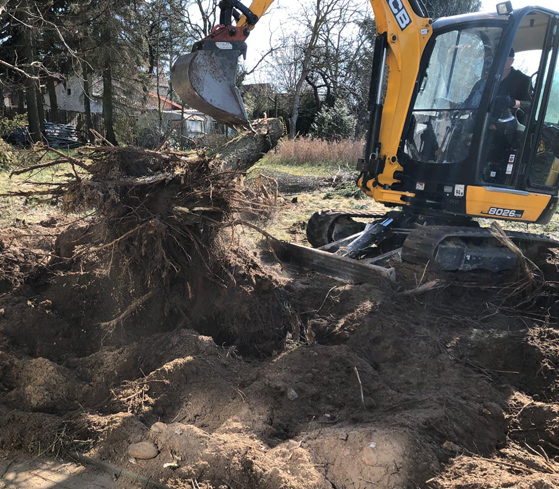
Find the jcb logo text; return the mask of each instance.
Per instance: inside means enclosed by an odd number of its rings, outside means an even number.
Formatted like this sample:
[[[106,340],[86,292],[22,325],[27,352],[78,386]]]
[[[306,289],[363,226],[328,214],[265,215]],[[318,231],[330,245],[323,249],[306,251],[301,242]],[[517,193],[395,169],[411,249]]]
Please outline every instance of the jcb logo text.
[[[403,4],[401,0],[387,0],[389,6],[391,10],[394,15],[397,22],[402,31],[411,23],[411,19]]]

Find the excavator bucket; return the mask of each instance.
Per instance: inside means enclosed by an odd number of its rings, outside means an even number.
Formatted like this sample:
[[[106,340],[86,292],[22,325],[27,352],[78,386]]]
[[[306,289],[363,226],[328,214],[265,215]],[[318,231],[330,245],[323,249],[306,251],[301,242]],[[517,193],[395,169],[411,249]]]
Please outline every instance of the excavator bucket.
[[[178,58],[171,71],[171,79],[174,89],[185,104],[212,117],[217,121],[227,125],[248,127],[249,123],[247,114],[239,91],[235,83],[237,68],[238,58],[241,53],[235,49],[207,49],[201,48]]]

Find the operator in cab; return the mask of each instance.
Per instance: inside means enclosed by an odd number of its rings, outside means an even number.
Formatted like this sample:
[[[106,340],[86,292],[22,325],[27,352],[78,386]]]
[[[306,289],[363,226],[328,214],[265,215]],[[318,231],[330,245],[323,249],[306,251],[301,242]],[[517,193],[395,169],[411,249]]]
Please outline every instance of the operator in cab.
[[[520,109],[525,113],[529,110],[531,103],[531,81],[529,77],[520,71],[512,67],[516,53],[511,49],[504,68],[501,78],[498,95],[495,104],[495,113],[500,114],[507,109]]]
[[[515,161],[517,149],[525,129],[523,125],[532,103],[531,90],[531,78],[513,67],[515,52],[511,49],[507,58],[501,77],[498,94],[495,100],[493,112],[493,122],[489,125],[490,137],[490,145],[489,160],[486,167],[485,180],[497,184],[506,184],[512,177],[512,171],[510,163]]]

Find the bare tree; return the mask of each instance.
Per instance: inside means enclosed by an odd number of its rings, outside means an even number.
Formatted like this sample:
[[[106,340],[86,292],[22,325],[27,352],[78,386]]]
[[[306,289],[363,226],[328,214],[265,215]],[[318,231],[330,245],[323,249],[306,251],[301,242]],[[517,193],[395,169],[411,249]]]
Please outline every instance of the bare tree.
[[[312,86],[319,106],[321,102],[321,92],[323,88],[330,88],[331,76],[325,68],[327,62],[324,58],[326,52],[331,50],[330,44],[338,42],[333,39],[334,33],[340,41],[345,35],[350,12],[359,12],[355,0],[313,0],[312,4],[301,1],[290,25],[298,25],[295,31],[284,37],[282,44],[282,48],[275,53],[269,65],[274,73],[275,79],[290,96],[289,136],[294,137],[297,132],[297,122],[300,116],[301,98],[306,85]]]
[[[210,34],[213,27],[217,22],[217,17],[216,0],[187,0],[184,12],[184,21],[187,27],[190,31],[194,39],[199,40]]]
[[[301,94],[305,80],[312,68],[312,63],[319,44],[321,31],[325,28],[329,21],[333,21],[340,0],[315,0],[312,5],[301,5],[301,13],[297,17],[302,19],[304,27],[306,31],[302,46],[302,57],[299,64],[299,70],[294,89],[292,106],[289,129],[289,135],[291,138],[295,137]]]
[[[436,19],[437,18],[478,11],[481,6],[481,0],[424,0],[425,5],[428,15]]]

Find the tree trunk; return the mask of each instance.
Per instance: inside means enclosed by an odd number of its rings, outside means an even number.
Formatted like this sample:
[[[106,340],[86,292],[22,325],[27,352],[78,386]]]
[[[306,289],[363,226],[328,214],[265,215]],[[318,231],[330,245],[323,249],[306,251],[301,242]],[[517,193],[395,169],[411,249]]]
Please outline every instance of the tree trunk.
[[[326,17],[318,11],[317,12],[310,39],[305,51],[301,66],[301,73],[295,87],[292,110],[290,121],[289,135],[290,139],[294,138],[296,134],[296,126],[298,118],[301,93],[306,79],[310,72],[310,68],[313,54],[316,48],[320,27],[325,21]],[[317,6],[320,10],[320,0],[317,0]]]
[[[34,36],[31,28],[24,28],[23,33],[24,48],[23,51],[25,62],[30,66],[27,70],[28,77],[26,81],[26,97],[28,117],[29,132],[32,142],[37,142],[41,140],[41,136],[40,119],[37,102],[38,98],[37,75],[37,69],[32,66],[34,59]],[[28,2],[24,0],[23,4],[22,19],[26,25],[28,21],[28,14],[27,12]]]
[[[185,146],[186,141],[185,132],[185,123],[184,119],[185,107],[183,102],[181,105],[181,115],[180,136],[180,144],[181,148]]]
[[[313,91],[313,95],[315,100],[316,107],[316,111],[317,113],[321,111],[322,106],[322,102],[320,98],[319,89],[318,85],[312,80],[310,74],[305,78],[306,81],[311,87]]]
[[[25,99],[25,95],[24,90],[19,90],[17,91],[18,99],[17,113],[19,114],[23,114],[26,112],[25,107],[24,101]]]
[[[0,115],[3,116],[5,115],[6,110],[4,96],[4,91],[2,86],[0,86]]]
[[[224,162],[224,169],[231,169],[241,171],[247,170],[265,155],[270,150],[276,146],[279,140],[284,135],[284,124],[278,119],[268,119],[268,121],[260,127],[256,126],[257,133],[246,132],[230,141],[216,150],[220,155],[219,159]]]
[[[108,141],[114,145],[118,145],[114,129],[114,120],[113,97],[112,75],[111,66],[108,64],[103,72],[103,116],[105,128],[105,136]]]
[[[305,79],[308,73],[305,69],[301,74],[301,76],[296,85],[294,95],[292,109],[292,114],[290,118],[289,137],[291,139],[295,137],[297,132],[296,130],[296,126],[298,118],[301,93]]]
[[[87,62],[83,61],[82,64],[82,69],[84,81],[84,87],[83,85],[84,95],[84,102],[85,124],[86,136],[90,143],[94,143],[95,138],[91,131],[93,128],[93,123],[91,113],[91,99],[89,77],[90,76],[88,67]]]
[[[43,124],[46,120],[44,106],[44,97],[38,84],[37,82],[36,87],[36,91],[35,91],[37,98],[37,108],[40,124]]]
[[[55,84],[55,80],[53,77],[49,77],[46,82],[49,99],[50,107],[50,121],[54,123],[60,123],[58,108],[57,98]]]
[[[33,78],[29,78],[27,82],[26,96],[29,130],[29,134],[33,143],[41,140],[40,118],[39,116],[37,100],[37,93],[35,81]]]
[[[157,41],[155,57],[156,56],[155,63],[156,61],[156,90],[158,105],[159,131],[159,137],[162,137],[163,131],[163,110],[161,102],[160,85],[160,62],[161,64],[160,55],[160,35],[161,29],[157,29],[157,34],[156,43]],[[158,9],[158,24],[161,25],[161,5],[159,2]]]

